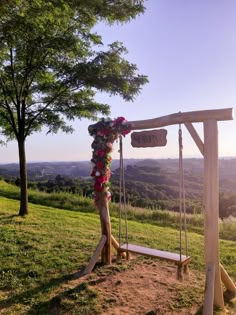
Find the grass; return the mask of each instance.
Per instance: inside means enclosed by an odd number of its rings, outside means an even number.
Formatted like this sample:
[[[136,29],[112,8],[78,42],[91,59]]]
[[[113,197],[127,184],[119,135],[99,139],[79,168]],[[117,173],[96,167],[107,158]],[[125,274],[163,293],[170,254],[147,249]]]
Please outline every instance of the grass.
[[[80,214],[46,207],[37,205],[30,205],[31,214],[25,218],[21,218],[16,216],[18,205],[17,201],[1,198],[0,205],[0,222],[1,226],[0,237],[0,258],[1,262],[0,273],[0,307],[5,309],[4,314],[26,314],[37,313],[40,309],[40,314],[47,314],[44,309],[48,304],[50,297],[50,292],[69,279],[72,272],[81,268],[89,258],[99,237],[99,222],[95,215]]]
[[[29,202],[34,204],[38,204],[47,206],[51,206],[60,209],[65,209],[74,211],[87,212],[95,212],[94,206],[92,200],[86,197],[81,196],[76,194],[66,193],[68,192],[50,193],[42,192],[35,190],[29,189],[28,192],[29,198]],[[19,187],[15,186],[16,185],[9,184],[2,180],[0,180],[0,195],[11,199],[20,200],[20,194]]]
[[[93,201],[89,198],[65,192],[55,193],[47,193],[29,189],[29,201],[34,204],[43,205],[60,209],[90,213],[96,213]],[[164,210],[153,210],[127,206],[126,209],[128,219],[159,226],[167,227],[178,228],[179,224],[179,214],[172,211]],[[196,232],[203,235],[204,220],[203,215],[198,214],[190,215],[191,214],[186,215],[187,227],[188,231]],[[236,240],[236,222],[225,221],[220,221],[220,238],[228,240]],[[9,184],[2,180],[0,180],[0,195],[12,199],[19,200],[19,189],[16,185]],[[110,203],[110,212],[113,217],[119,217],[119,206],[114,203]],[[124,209],[122,215],[124,218]]]
[[[95,248],[100,237],[100,222],[97,214],[64,210],[40,205],[30,204],[30,214],[24,218],[17,216],[19,205],[18,201],[0,197],[0,313],[6,315],[45,314],[59,314],[58,307],[62,313],[71,314],[100,314],[100,306],[97,301],[98,292],[95,287],[88,286],[85,282],[75,288],[71,286],[74,272],[79,270],[86,264]],[[141,245],[178,252],[178,233],[175,229],[138,222],[131,220],[129,224],[129,241]],[[236,260],[235,241],[220,241],[221,260],[231,277],[236,281]],[[192,260],[190,268],[204,272],[203,251],[203,237],[195,233],[189,233],[189,241]],[[115,216],[111,218],[113,233],[117,238],[118,230],[118,220]],[[189,302],[182,296],[178,303],[179,307]],[[120,268],[115,265],[113,271]],[[104,272],[101,267],[100,273]]]

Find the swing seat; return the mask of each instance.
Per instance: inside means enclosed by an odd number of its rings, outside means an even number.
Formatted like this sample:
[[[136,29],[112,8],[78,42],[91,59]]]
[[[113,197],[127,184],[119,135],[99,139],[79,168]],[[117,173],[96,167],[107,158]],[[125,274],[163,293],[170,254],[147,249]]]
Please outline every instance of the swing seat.
[[[141,246],[130,244],[123,244],[119,249],[120,252],[124,252],[127,251],[133,253],[157,258],[172,262],[179,266],[183,266],[188,264],[190,260],[190,256],[181,255],[177,253],[173,253],[171,252],[154,249],[149,248]]]

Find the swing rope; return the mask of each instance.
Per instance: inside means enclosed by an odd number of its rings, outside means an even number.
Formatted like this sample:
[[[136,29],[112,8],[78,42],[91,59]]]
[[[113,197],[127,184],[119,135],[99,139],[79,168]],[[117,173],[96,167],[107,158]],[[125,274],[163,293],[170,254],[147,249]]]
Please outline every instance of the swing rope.
[[[127,213],[127,209],[126,205],[127,205],[126,199],[125,182],[124,170],[123,155],[123,146],[122,137],[120,134],[119,139],[119,143],[120,163],[120,175],[119,194],[119,247],[121,247],[121,238],[122,230],[121,232],[122,210],[122,204],[123,206],[123,207],[125,215],[125,241],[128,248],[128,228]],[[122,195],[123,197],[123,204],[122,201]]]
[[[183,150],[182,135],[182,131],[181,124],[179,124],[178,136],[179,144],[179,239],[180,247],[179,251],[180,255],[180,261],[182,261],[182,246],[183,248],[182,242],[183,235],[183,230],[184,228],[185,248],[185,255],[188,256],[188,241],[187,232],[186,211],[186,205],[185,194],[184,179],[183,158]]]
[[[126,202],[125,183],[124,168],[123,155],[123,151],[122,136],[119,137],[120,169],[120,185],[119,194],[120,192],[119,201],[119,250],[125,252],[126,252],[126,259],[129,259],[129,252],[136,253],[168,260],[173,261],[177,264],[177,279],[182,280],[183,277],[182,272],[184,266],[184,273],[187,273],[187,264],[190,258],[190,257],[183,255],[182,247],[183,232],[183,228],[185,233],[185,251],[187,255],[188,249],[187,235],[186,220],[186,208],[185,199],[184,180],[183,161],[183,157],[182,150],[183,150],[181,125],[179,125],[179,217],[179,254],[148,248],[142,246],[134,245],[128,243],[128,230],[127,209]],[[126,242],[123,246],[121,243],[122,232],[122,209],[124,210],[125,228],[125,234]]]

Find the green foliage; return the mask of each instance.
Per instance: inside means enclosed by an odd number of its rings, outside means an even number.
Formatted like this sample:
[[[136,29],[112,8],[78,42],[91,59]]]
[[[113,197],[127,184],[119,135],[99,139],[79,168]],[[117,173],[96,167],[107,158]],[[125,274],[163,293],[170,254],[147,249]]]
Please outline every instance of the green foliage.
[[[136,166],[127,165],[125,172],[126,194],[127,202],[131,205],[135,207],[154,209],[166,209],[178,212],[179,210],[179,188],[177,167],[176,169],[171,171],[155,166],[148,166],[144,165]],[[199,182],[199,178],[195,176],[192,180],[186,171],[185,178],[185,184],[188,189],[186,189],[186,209],[187,213],[202,213],[201,198],[202,188]],[[117,202],[119,201],[119,170],[116,170],[113,174],[111,181],[112,185],[113,200]]]
[[[55,209],[31,205],[32,212],[27,219],[19,217],[14,215],[17,205],[16,201],[8,200],[1,197],[0,210],[1,223],[0,236],[0,259],[1,263],[0,270],[0,308],[4,310],[3,314],[26,314],[27,310],[31,310],[32,314],[47,314],[57,301],[57,305],[66,310],[70,301],[73,301],[73,309],[95,309],[94,302],[97,296],[88,289],[82,292],[84,299],[84,307],[79,300],[79,290],[72,292],[69,288],[65,289],[64,295],[56,295],[51,298],[50,294],[73,278],[73,271],[81,268],[89,258],[99,235],[99,225],[98,218],[87,214],[79,215],[73,212],[62,212]],[[92,228],[94,233],[89,233]],[[76,300],[76,293],[78,297]]]
[[[18,138],[22,131],[25,138],[33,132],[39,130],[45,124],[50,132],[57,132],[60,128],[67,133],[73,129],[64,121],[82,117],[91,118],[96,118],[97,113],[108,114],[110,106],[94,102],[95,89],[113,94],[119,94],[127,100],[131,100],[139,91],[142,85],[147,82],[147,77],[137,74],[137,67],[125,60],[122,56],[127,51],[122,44],[117,42],[110,45],[108,51],[100,51],[96,47],[102,47],[102,38],[92,30],[98,21],[118,22],[126,22],[144,11],[143,1],[89,1],[19,1],[2,1],[0,5],[1,18],[0,29],[1,48],[0,53],[0,110],[2,118],[0,124],[6,136]]]
[[[220,196],[219,203],[220,213],[220,217],[222,218],[227,217],[231,215],[234,215],[232,216],[236,217],[236,195],[232,193],[231,194],[221,193]]]
[[[115,42],[109,45],[108,50],[101,50],[102,42],[102,37],[93,31],[93,27],[99,22],[107,22],[111,24],[117,22],[126,22],[144,11],[143,0],[125,1],[73,1],[14,0],[0,2],[0,12],[1,16],[0,25],[0,131],[6,140],[17,139],[20,159],[21,197],[20,216],[28,213],[26,161],[25,152],[25,141],[28,136],[40,130],[44,126],[48,129],[48,133],[55,133],[59,130],[72,133],[73,129],[68,123],[73,120],[83,118],[96,119],[98,114],[108,115],[110,105],[96,102],[94,98],[97,91],[119,95],[129,101],[134,99],[143,85],[148,81],[146,76],[137,74],[137,66],[129,63],[124,57],[126,50],[122,43]]]
[[[92,200],[86,197],[81,196],[74,194],[64,192],[52,193],[40,192],[36,190],[29,189],[29,200],[31,203],[44,205],[46,206],[69,210],[78,211],[95,212],[95,208]],[[0,195],[9,198],[19,200],[20,198],[19,188],[13,185],[5,183],[4,181],[0,181]]]
[[[90,198],[75,194],[66,192],[55,192],[49,193],[37,191],[38,190],[29,189],[29,201],[35,204],[42,205],[54,208],[70,210],[71,211],[91,213],[97,212],[97,210],[92,199]],[[123,221],[126,211],[127,215],[127,219],[158,226],[166,227],[179,228],[179,214],[180,213],[166,210],[153,210],[129,206],[127,206],[125,210],[121,207],[121,216]],[[229,218],[222,221],[219,221],[220,237],[222,239],[235,241],[236,229],[236,223],[232,217],[232,220]],[[186,214],[187,230],[198,233],[202,235],[204,228],[204,219],[202,214]],[[0,180],[0,195],[12,199],[19,200],[20,196],[19,192],[19,188],[13,185]],[[110,210],[111,216],[115,218],[119,217],[119,205],[115,203],[110,203]]]
[[[126,193],[126,197],[128,204],[134,207],[141,207],[153,210],[172,210],[178,213],[178,175],[176,171],[178,168],[178,159],[165,159],[163,160],[126,160],[124,161],[127,166],[125,170]],[[38,188],[40,191],[51,192],[68,191],[93,198],[94,189],[92,180],[88,177],[91,172],[91,166],[89,161],[85,162],[65,162],[55,163],[51,162],[37,163],[29,163],[27,168],[30,181],[29,187],[34,189]],[[201,183],[203,180],[200,174],[203,172],[201,159],[185,159],[185,182],[186,208],[188,213],[197,214],[202,213],[203,205],[203,188]],[[235,194],[236,184],[234,169],[236,169],[236,159],[228,160],[220,160],[220,189],[219,208],[220,218],[224,219],[230,216],[236,217],[235,207],[236,203],[236,198]],[[119,203],[119,179],[118,160],[113,160],[112,165],[112,175],[111,182],[112,198],[113,202]],[[17,164],[1,165],[0,173],[4,178],[12,181],[19,185],[19,179],[15,180],[19,173]]]

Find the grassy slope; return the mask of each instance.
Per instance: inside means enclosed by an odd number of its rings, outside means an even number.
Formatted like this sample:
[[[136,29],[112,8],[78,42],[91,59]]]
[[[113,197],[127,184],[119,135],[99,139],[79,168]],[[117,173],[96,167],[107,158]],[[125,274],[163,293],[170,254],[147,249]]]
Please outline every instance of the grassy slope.
[[[30,205],[30,215],[25,218],[21,218],[16,215],[18,208],[18,201],[0,198],[0,258],[1,262],[0,277],[0,309],[5,308],[4,314],[32,314],[37,313],[37,304],[41,309],[39,314],[47,314],[43,308],[44,303],[50,298],[50,293],[62,283],[67,281],[68,275],[74,270],[78,270],[89,258],[99,237],[99,225],[98,218],[94,215],[80,214],[69,211],[59,211],[55,209],[37,205]]]
[[[80,196],[76,194],[72,194],[64,192],[58,193],[47,193],[29,189],[29,201],[34,204],[36,204],[53,207],[55,208],[88,213],[97,213],[93,203],[93,201],[89,198]],[[144,223],[144,222],[155,225],[175,228],[179,226],[179,214],[180,213],[166,210],[153,210],[126,206],[128,220],[129,219]],[[192,215],[188,214],[186,217],[188,230],[194,232],[201,234],[203,234],[204,219],[203,215],[197,214]],[[236,222],[231,221],[226,223],[221,222],[220,227],[220,238],[223,239],[236,241]],[[0,180],[0,195],[12,199],[19,200],[20,196],[19,187],[9,184],[2,180]],[[117,203],[110,203],[110,212],[113,217],[118,217],[119,207]],[[124,218],[124,213],[122,215]]]
[[[25,218],[21,218],[16,215],[18,211],[18,201],[7,199],[0,196],[0,314],[18,315],[23,314],[48,314],[54,303],[58,303],[58,296],[54,298],[55,291],[63,284],[68,284],[67,298],[61,307],[68,314],[98,314],[97,292],[91,289],[84,284],[75,291],[69,290],[70,276],[76,270],[80,270],[89,259],[100,237],[100,224],[98,215],[56,209],[43,206],[30,204],[30,214]],[[151,247],[173,251],[178,251],[178,232],[173,229],[130,221],[129,226],[129,242],[146,245]],[[221,260],[229,274],[236,280],[236,262],[235,241],[221,241]],[[203,259],[203,239],[201,235],[190,233],[189,238],[191,256],[192,256],[191,268],[204,271]],[[112,224],[115,236],[117,235],[118,223],[117,218],[112,218]]]

